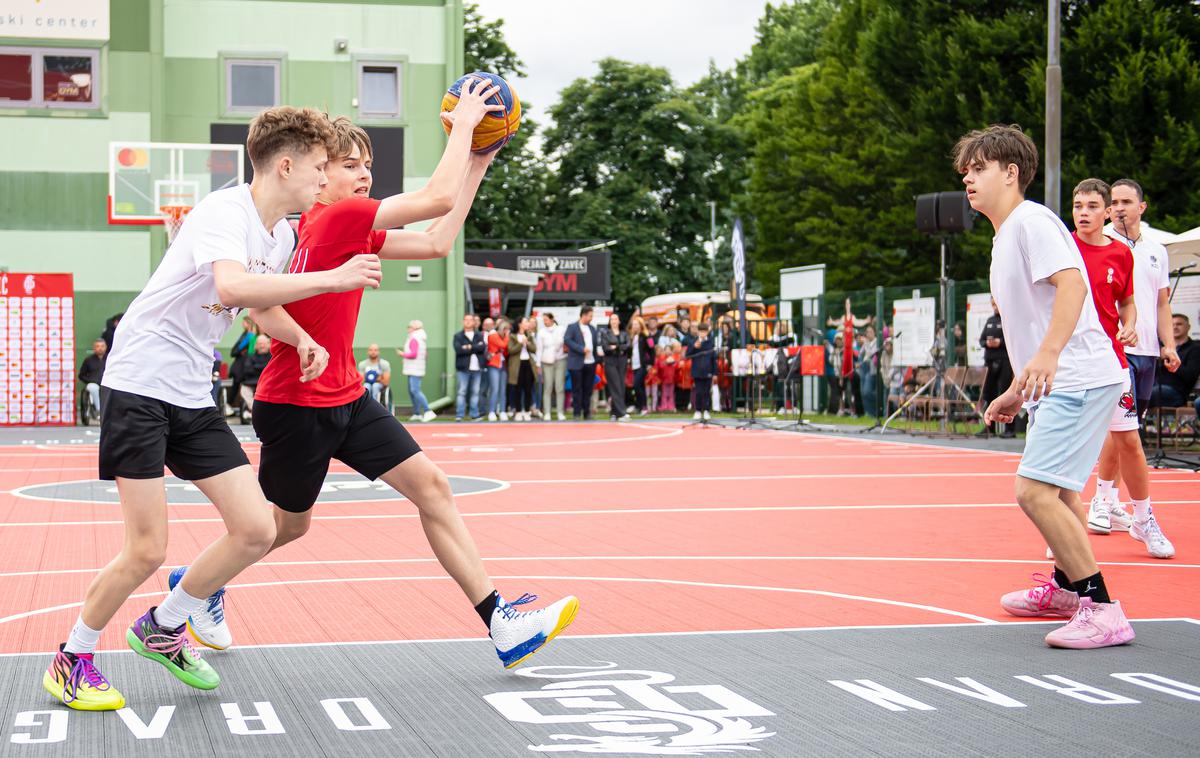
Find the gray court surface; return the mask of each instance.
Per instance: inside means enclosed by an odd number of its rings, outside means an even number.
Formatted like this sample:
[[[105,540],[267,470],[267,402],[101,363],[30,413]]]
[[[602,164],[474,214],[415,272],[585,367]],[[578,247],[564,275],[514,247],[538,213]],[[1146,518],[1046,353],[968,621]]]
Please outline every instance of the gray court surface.
[[[1181,620],[1135,622],[1138,639],[1131,646],[1095,651],[1052,651],[1040,642],[1049,625],[1021,624],[576,638],[563,638],[513,673],[500,669],[487,640],[326,646],[246,648],[207,655],[225,679],[210,693],[188,689],[150,662],[127,653],[101,654],[101,664],[129,698],[127,711],[97,714],[68,711],[39,689],[45,656],[0,656],[0,754],[7,756],[444,756],[527,756],[545,753],[640,755],[723,755],[753,751],[769,756],[1066,755],[1197,755],[1200,751],[1200,624]]]

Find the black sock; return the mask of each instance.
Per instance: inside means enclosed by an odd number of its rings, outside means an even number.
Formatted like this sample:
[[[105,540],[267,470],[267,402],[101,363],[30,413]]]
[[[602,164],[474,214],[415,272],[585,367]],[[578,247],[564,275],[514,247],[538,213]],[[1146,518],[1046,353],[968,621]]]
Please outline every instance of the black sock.
[[[500,595],[494,590],[474,608],[477,612],[485,625],[490,629],[490,623]]]
[[[1096,603],[1110,603],[1111,599],[1108,593],[1101,572],[1095,574],[1074,583],[1074,590],[1082,597],[1087,597]]]
[[[1073,584],[1065,573],[1056,565],[1053,572],[1053,579],[1060,589],[1073,591]]]

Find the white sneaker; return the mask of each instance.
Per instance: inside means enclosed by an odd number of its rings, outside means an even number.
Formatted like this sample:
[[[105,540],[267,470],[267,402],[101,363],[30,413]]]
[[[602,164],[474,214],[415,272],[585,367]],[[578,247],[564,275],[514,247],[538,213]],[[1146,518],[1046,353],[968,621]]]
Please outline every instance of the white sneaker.
[[[579,603],[576,597],[568,596],[545,608],[535,611],[521,612],[514,607],[537,600],[537,595],[526,594],[511,603],[499,598],[490,623],[490,635],[495,645],[498,657],[506,668],[513,668],[551,641],[572,622],[578,611]]]
[[[437,418],[437,414],[431,410],[427,410],[421,417],[421,421],[425,422],[429,422],[434,420]]]
[[[1109,511],[1109,515],[1112,531],[1129,532],[1134,519],[1131,514],[1123,509],[1118,503],[1110,507]]]
[[[702,414],[700,411],[696,411],[693,415],[693,419],[696,420],[701,420],[702,418]]]
[[[563,413],[560,412],[558,415],[558,420],[561,421],[565,421],[567,420],[567,416]]]
[[[494,412],[489,412],[487,418],[488,421],[496,421],[497,419],[497,414]]]
[[[1150,556],[1162,559],[1174,558],[1175,550],[1171,542],[1166,538],[1152,513],[1146,521],[1133,521],[1129,532],[1131,537],[1144,543]]]
[[[703,420],[711,420],[711,413],[708,411],[704,411],[703,414]]]
[[[1098,493],[1092,498],[1089,508],[1087,519],[1087,529],[1092,533],[1108,535],[1111,531],[1110,509],[1111,505],[1109,499]]]
[[[224,586],[206,600],[204,607],[190,616],[187,621],[187,625],[193,637],[202,645],[217,650],[224,650],[232,646],[232,635],[225,620],[223,599],[226,591]],[[168,588],[173,590],[183,576],[187,567],[177,567],[168,576]]]
[[[628,422],[632,420],[630,415],[627,413],[617,419],[617,421],[622,422]]]
[[[499,414],[499,421],[509,421],[509,417],[506,411],[501,411]]]
[[[410,416],[408,420],[411,422],[421,421],[421,416],[417,414],[414,414]]]

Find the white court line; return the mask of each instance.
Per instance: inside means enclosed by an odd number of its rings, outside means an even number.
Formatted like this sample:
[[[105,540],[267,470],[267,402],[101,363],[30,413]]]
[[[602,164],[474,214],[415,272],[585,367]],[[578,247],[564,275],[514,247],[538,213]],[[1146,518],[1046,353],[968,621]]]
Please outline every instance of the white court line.
[[[790,561],[815,562],[888,562],[1041,565],[1046,562],[1043,558],[1023,559],[995,559],[979,558],[855,556],[755,556],[733,555],[693,556],[647,556],[633,555],[597,556],[577,556],[527,556],[483,557],[484,562],[556,562],[579,561],[748,561],[786,562]],[[382,565],[436,563],[438,559],[433,557],[386,559],[347,559],[292,561],[261,561],[251,567],[285,567],[349,565]],[[93,574],[100,572],[100,568],[58,569],[0,572],[0,578],[52,575]],[[1151,562],[1127,562],[1111,561],[1097,562],[1100,566],[1190,569],[1200,569],[1200,564],[1188,564],[1162,560]],[[163,565],[158,571],[171,571],[179,566]]]
[[[681,586],[812,595],[922,610],[966,619],[983,624],[993,625],[1001,623],[991,619],[940,607],[895,600],[820,590],[702,582],[660,578],[516,575],[491,577],[500,580],[519,580],[633,583],[640,584],[663,584]],[[376,582],[441,581],[452,581],[450,576],[437,576],[405,577],[359,577],[260,582],[227,585],[227,589],[246,589],[267,587],[330,584],[344,584]],[[49,613],[77,608],[83,605],[83,601],[47,607],[1,617],[0,624]],[[163,592],[131,594],[128,599],[138,599],[163,596]]]
[[[1016,503],[892,504],[879,505],[873,504],[782,506],[733,506],[654,508],[626,508],[530,511],[497,511],[461,512],[461,517],[487,517],[592,515],[662,514],[728,512],[815,511],[866,510],[1016,508]],[[314,521],[418,519],[419,513],[373,513],[324,516],[313,516]],[[56,521],[0,523],[0,527],[83,526],[124,525],[123,520],[92,520],[88,521]],[[221,518],[179,518],[168,519],[167,523],[222,523]],[[342,501],[343,504],[382,503],[394,501]],[[1168,504],[1172,502],[1194,503],[1199,501],[1154,501],[1159,505]]]
[[[655,434],[636,437],[626,437],[574,440],[535,442],[512,442],[498,441],[487,444],[517,448],[543,446],[585,445],[592,444],[647,441],[681,436],[683,432],[682,428],[660,433],[658,429],[637,424],[627,424],[623,424],[623,428],[633,428],[650,429],[656,432]],[[422,450],[451,450],[466,447],[465,443],[455,445],[423,446]]]
[[[749,635],[806,633],[810,632],[933,629],[996,629],[1010,626],[1061,625],[1063,620],[1037,621],[1006,621],[986,625],[974,622],[954,622],[880,625],[860,625],[724,630],[577,634],[566,634],[557,638],[561,640],[589,640],[593,639],[679,637],[713,635]],[[484,637],[466,638],[407,639],[324,642],[238,644],[224,653],[229,654],[241,650],[326,647],[362,647],[369,646],[483,642]],[[1183,617],[1129,619],[1131,623],[1180,622],[1200,625],[1200,620]],[[0,658],[7,658],[54,655],[57,651],[0,653]],[[127,647],[112,649],[99,649],[96,653],[113,654],[131,654],[135,652]]]

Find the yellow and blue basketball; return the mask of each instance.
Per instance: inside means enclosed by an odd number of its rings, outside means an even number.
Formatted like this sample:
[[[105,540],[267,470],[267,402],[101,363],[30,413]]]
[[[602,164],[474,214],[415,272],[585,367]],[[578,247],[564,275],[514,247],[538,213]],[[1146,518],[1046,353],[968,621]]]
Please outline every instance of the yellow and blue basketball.
[[[441,112],[451,112],[458,103],[462,88],[470,78],[480,78],[489,80],[492,84],[485,87],[496,85],[501,89],[488,100],[488,104],[500,104],[505,106],[505,110],[488,113],[474,129],[472,140],[472,151],[478,153],[487,153],[497,150],[507,143],[518,130],[521,119],[521,105],[517,94],[504,79],[495,74],[476,71],[461,77],[452,85],[444,96],[441,103]],[[451,133],[452,125],[443,120],[443,125],[447,134]]]

